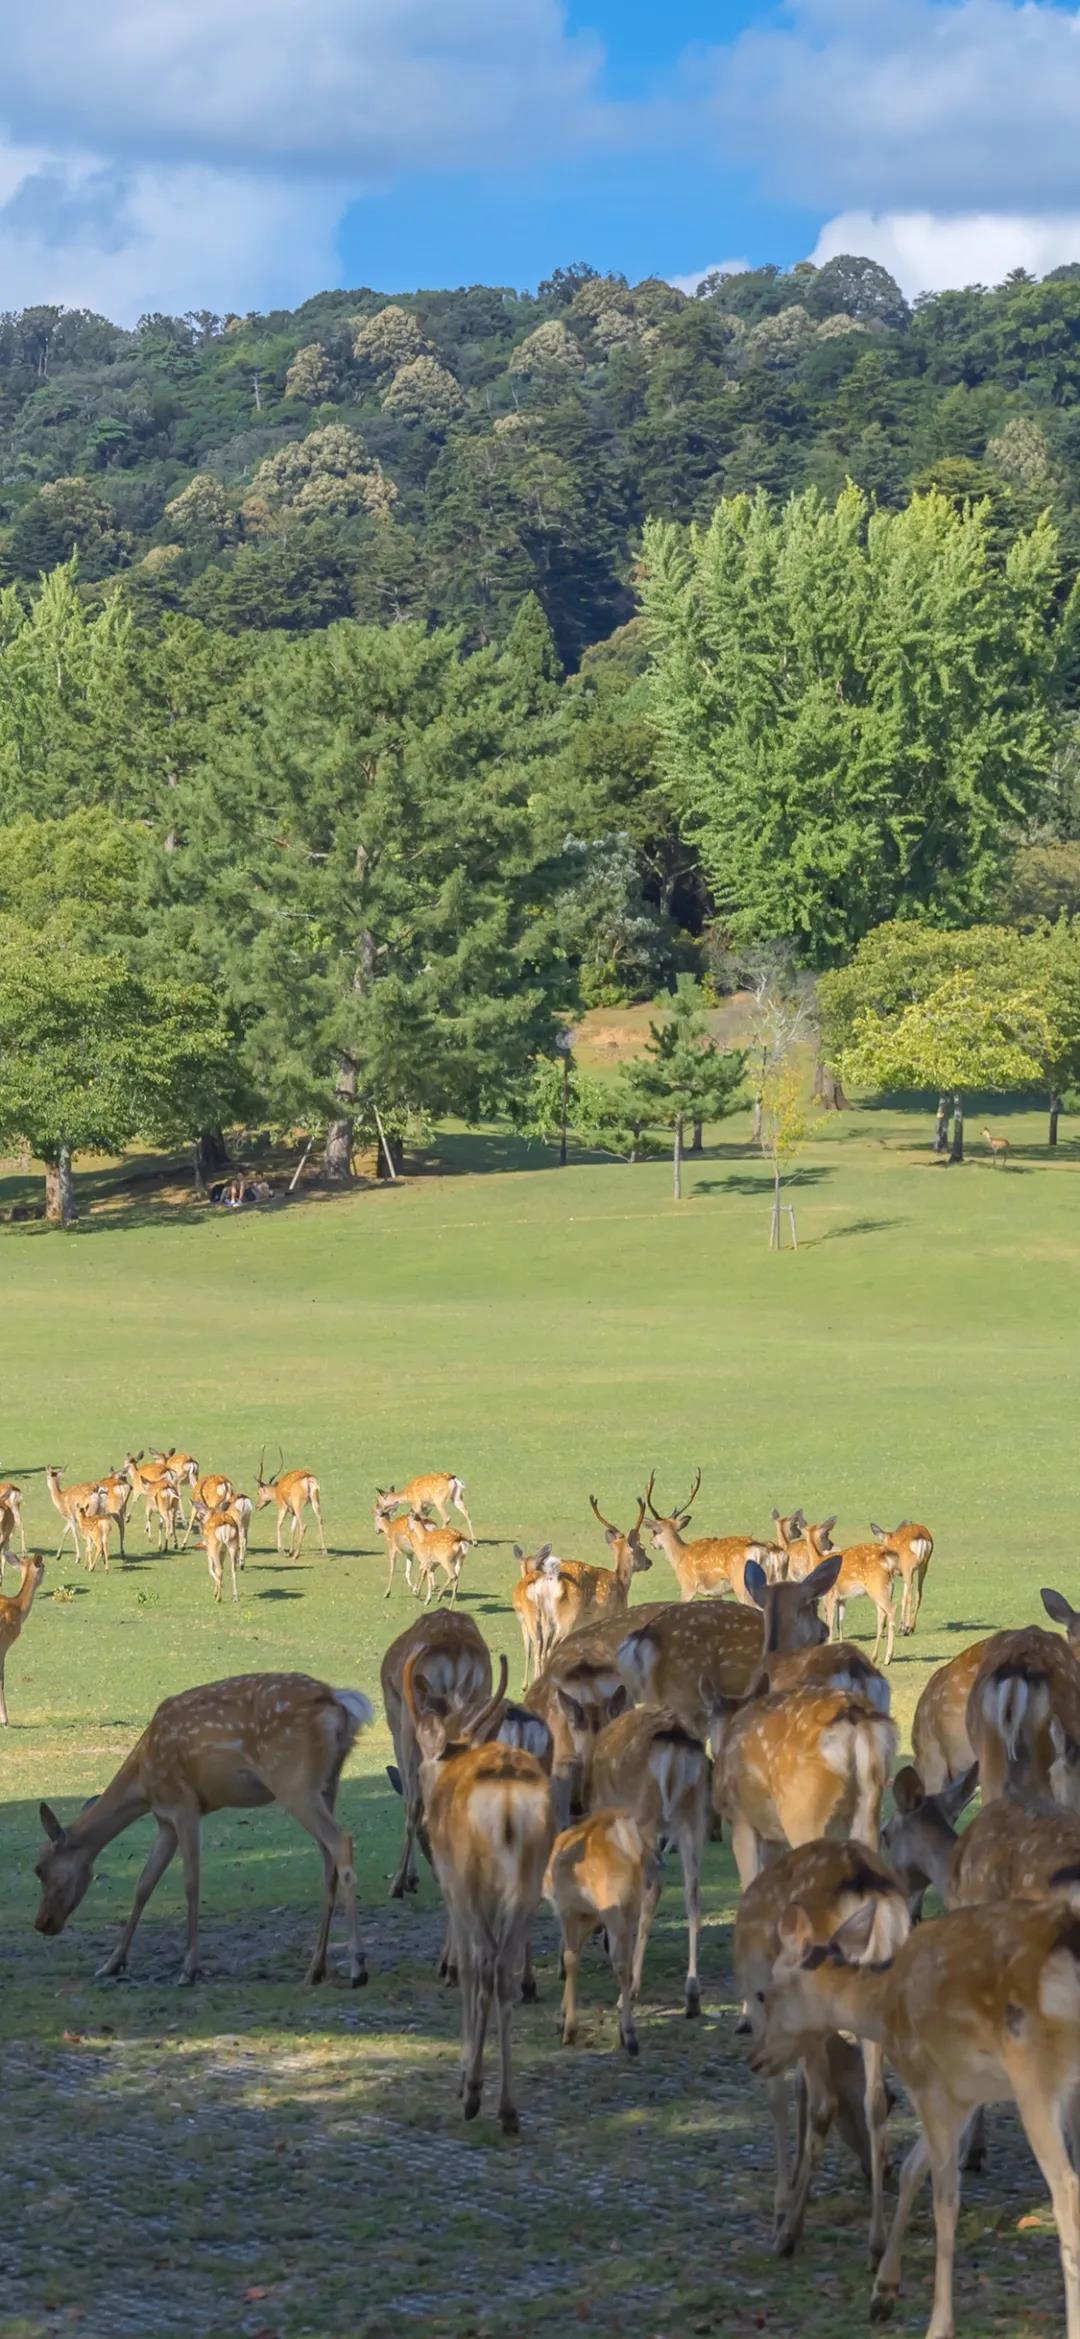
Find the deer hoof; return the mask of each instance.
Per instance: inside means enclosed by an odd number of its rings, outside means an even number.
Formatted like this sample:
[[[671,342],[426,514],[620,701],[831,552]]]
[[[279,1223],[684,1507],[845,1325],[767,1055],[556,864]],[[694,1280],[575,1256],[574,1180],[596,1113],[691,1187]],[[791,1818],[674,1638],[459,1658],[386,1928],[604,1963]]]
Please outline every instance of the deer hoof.
[[[697,1981],[687,1982],[685,1997],[685,2011],[687,2019],[694,2018],[700,2015],[700,1989]]]
[[[537,2002],[539,1993],[534,1977],[528,1977],[522,1981],[521,1999],[523,2003],[532,2003]]]
[[[365,1987],[368,1982],[368,1974],[365,1963],[361,1963],[356,1969],[350,1971],[349,1980],[349,1986],[353,1989]]]
[[[474,2083],[468,2083],[464,2089],[464,2116],[466,2120],[471,2120],[478,2115],[481,2105],[481,2087]]]
[[[894,2312],[898,2293],[893,2289],[875,2290],[870,2301],[870,2321],[879,2323],[890,2320]]]
[[[623,2038],[623,2044],[628,2057],[637,2058],[640,2052],[639,2042],[636,2034],[632,2033]]]
[[[183,1968],[176,1983],[178,1987],[192,1987],[199,1977],[199,1967],[190,1970]]]
[[[520,2118],[516,2107],[510,2104],[500,2107],[499,2118],[501,2128],[504,2135],[515,2136],[520,2133]]]

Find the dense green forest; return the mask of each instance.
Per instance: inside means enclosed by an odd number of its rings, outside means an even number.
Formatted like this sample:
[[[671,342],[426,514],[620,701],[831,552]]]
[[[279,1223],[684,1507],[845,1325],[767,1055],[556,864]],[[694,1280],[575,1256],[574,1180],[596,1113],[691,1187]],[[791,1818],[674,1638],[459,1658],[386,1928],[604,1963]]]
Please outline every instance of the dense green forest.
[[[270,318],[148,317],[131,333],[83,313],[36,308],[0,322],[0,1135],[51,1163],[52,1204],[63,1213],[73,1152],[194,1139],[210,1169],[225,1125],[319,1129],[328,1177],[347,1175],[355,1143],[378,1135],[388,1161],[438,1116],[507,1114],[550,1135],[568,1099],[579,1140],[620,1150],[730,1108],[743,1067],[712,1052],[700,1009],[711,993],[748,982],[758,1001],[758,1078],[812,1031],[860,1078],[1066,1090],[1080,1073],[1080,825],[1076,706],[1080,676],[1080,267],[907,304],[876,263],[844,260],[709,279],[692,300],[658,280],[632,286],[575,265],[525,297],[492,287],[404,298],[336,292]],[[675,1003],[635,1081],[601,1090],[559,1069],[559,1031],[585,1005],[651,998],[667,988]],[[817,971],[850,968],[852,980],[821,1017],[807,988]],[[951,956],[908,947],[930,929],[957,937]],[[984,945],[995,925],[1032,945]]]

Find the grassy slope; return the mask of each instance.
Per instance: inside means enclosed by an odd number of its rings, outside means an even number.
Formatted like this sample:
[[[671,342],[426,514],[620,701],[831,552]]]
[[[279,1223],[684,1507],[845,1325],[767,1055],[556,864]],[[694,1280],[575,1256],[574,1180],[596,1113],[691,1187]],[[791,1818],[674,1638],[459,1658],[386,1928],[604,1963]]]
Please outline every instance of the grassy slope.
[[[468,1604],[517,1671],[509,1540],[549,1537],[566,1553],[602,1557],[586,1496],[622,1518],[650,1465],[674,1500],[701,1461],[700,1529],[764,1529],[773,1505],[840,1512],[839,1534],[853,1540],[873,1517],[926,1516],[938,1539],[919,1639],[899,1646],[893,1689],[905,1726],[927,1671],[980,1628],[1036,1615],[1038,1584],[1055,1580],[1076,1597],[1070,1489],[1076,1388],[1077,1166],[1041,1156],[1042,1122],[1011,1119],[1020,1157],[1009,1174],[928,1167],[922,1124],[877,1111],[820,1124],[799,1176],[799,1256],[768,1255],[765,1175],[730,1124],[722,1147],[690,1165],[690,1198],[676,1210],[663,1165],[522,1169],[500,1141],[448,1140],[453,1176],[273,1216],[89,1220],[72,1239],[16,1227],[2,1236],[7,1350],[2,1467],[58,1460],[80,1476],[118,1459],[126,1443],[180,1442],[250,1484],[263,1439],[320,1471],[332,1556],[276,1563],[264,1517],[239,1611],[213,1611],[201,1557],[146,1559],[91,1585],[63,1560],[46,1580],[76,1587],[70,1603],[42,1597],[8,1670],[13,1725],[0,1744],[3,2000],[16,2126],[7,2131],[14,2190],[53,2208],[30,2224],[0,2315],[5,2334],[51,2334],[81,2296],[87,2332],[384,2332],[406,2303],[440,2333],[568,2329],[585,2297],[594,2330],[846,2333],[866,2303],[848,2166],[836,2161],[799,2274],[772,2265],[763,2250],[771,2155],[763,2104],[734,2057],[727,2016],[727,1857],[712,1853],[703,2024],[677,2017],[682,1939],[676,1881],[666,1891],[646,1993],[641,2066],[615,2064],[608,1982],[594,1973],[582,2050],[566,2058],[553,2045],[555,1978],[547,1961],[543,2004],[517,2018],[527,2141],[518,2153],[496,2142],[486,2117],[463,2138],[452,2090],[456,2011],[429,1978],[439,1925],[430,1885],[404,1910],[382,1900],[396,1828],[381,1721],[349,1769],[373,1984],[305,1999],[298,1978],[316,1901],[316,1856],[274,1815],[207,1828],[203,1989],[177,1999],[178,1881],[165,1882],[136,1947],[137,1986],[103,1991],[88,1980],[129,1895],[145,1831],[118,1843],[67,1937],[47,1946],[29,1934],[37,1796],[79,1797],[100,1787],[158,1697],[193,1680],[257,1666],[299,1666],[376,1693],[381,1650],[412,1613],[402,1592],[387,1604],[368,1509],[372,1482],[423,1466],[460,1469],[483,1545],[468,1564]],[[1048,2236],[972,2240],[1038,2203],[1038,2179],[1003,2144],[965,2212],[966,2325],[1019,2339],[1057,2318],[1056,2253]],[[908,2323],[918,2325],[928,2260],[924,2233],[910,2261]],[[54,1517],[31,1479],[30,1532],[55,1548]],[[135,2269],[127,2214],[136,2195],[149,2221]],[[662,1594],[671,1582],[661,1561],[642,1593]]]

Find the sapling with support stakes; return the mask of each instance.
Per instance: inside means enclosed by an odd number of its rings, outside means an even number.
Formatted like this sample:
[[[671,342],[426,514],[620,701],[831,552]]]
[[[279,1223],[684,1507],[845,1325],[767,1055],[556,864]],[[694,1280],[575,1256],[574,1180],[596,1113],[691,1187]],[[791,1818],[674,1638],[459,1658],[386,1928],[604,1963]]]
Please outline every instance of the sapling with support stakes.
[[[745,1062],[743,1051],[723,1053],[710,1037],[697,986],[689,977],[681,977],[672,1003],[672,1014],[665,1023],[650,1022],[650,1039],[644,1057],[631,1068],[627,1087],[642,1109],[643,1117],[673,1131],[673,1199],[682,1199],[682,1167],[686,1122],[716,1121],[734,1112],[742,1102],[740,1088]]]

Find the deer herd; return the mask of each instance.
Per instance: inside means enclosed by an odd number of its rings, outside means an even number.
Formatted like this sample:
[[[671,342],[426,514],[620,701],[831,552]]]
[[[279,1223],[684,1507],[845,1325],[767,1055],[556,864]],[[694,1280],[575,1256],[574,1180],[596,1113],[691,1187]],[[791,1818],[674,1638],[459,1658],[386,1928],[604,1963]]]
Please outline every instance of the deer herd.
[[[831,1542],[835,1521],[773,1511],[771,1536],[687,1537],[700,1471],[685,1500],[662,1512],[652,1474],[625,1529],[589,1501],[609,1551],[606,1567],[516,1545],[511,1600],[523,1642],[522,1698],[509,1698],[509,1668],[458,1602],[464,1561],[476,1542],[460,1476],[432,1474],[376,1491],[374,1524],[387,1549],[389,1598],[400,1558],[407,1590],[424,1605],[384,1653],[380,1682],[403,1826],[392,1897],[417,1889],[421,1853],[440,1887],[447,1923],[439,1970],[459,1987],[462,2035],[460,2094],[466,2120],[481,2111],[485,2043],[492,2020],[500,2063],[499,2123],[509,2133],[520,2125],[511,2067],[512,2004],[536,1996],[533,1935],[542,1900],[553,1907],[561,1940],[561,2039],[576,2040],[581,1956],[597,1935],[613,1972],[620,2048],[639,2054],[635,2017],[667,1853],[678,1854],[686,1928],[685,2014],[700,2014],[701,1874],[708,1839],[727,1835],[739,1877],[732,1965],[748,2062],[766,2085],[775,2141],[774,2248],[785,2257],[798,2249],[825,2140],[833,2125],[867,2181],[872,2318],[890,2314],[900,2288],[903,2239],[923,2175],[931,2173],[937,2265],[927,2339],[951,2339],[960,2170],[985,2154],[984,2106],[1012,2100],[1050,2193],[1065,2280],[1067,2339],[1080,2335],[1080,1612],[1049,1587],[1040,1600],[1057,1633],[1032,1623],[973,1643],[931,1675],[913,1715],[911,1763],[900,1768],[888,1677],[896,1638],[916,1632],[934,1540],[911,1520],[840,1550]],[[361,1691],[269,1672],[204,1685],[165,1699],[109,1786],[65,1826],[44,1803],[37,1931],[57,1935],[87,1891],[100,1850],[148,1813],[157,1827],[128,1921],[102,1973],[121,1974],[145,1903],[178,1850],[188,1899],[184,1982],[198,1974],[199,1836],[204,1813],[278,1802],[319,1845],[325,1886],[308,1982],[324,1978],[333,1908],[344,1902],[350,1983],[364,1983],[354,1840],[334,1815],[343,1764],[373,1709]],[[254,1499],[177,1453],[132,1456],[107,1480],[67,1487],[49,1470],[50,1497],[91,1570],[137,1500],[165,1549],[199,1530],[218,1599],[227,1565],[235,1592],[253,1509],[277,1504],[277,1546],[299,1550],[310,1506],[325,1548],[318,1482],[309,1471],[258,1472]],[[888,2071],[901,2080],[919,2124],[886,2219]],[[5,1654],[24,1625],[44,1563],[32,1554],[14,1599],[0,1599],[0,1721]],[[630,1605],[633,1578],[667,1559],[679,1596]],[[843,1637],[848,1608],[866,1600],[877,1625],[871,1654]],[[21,1525],[18,1489],[0,1486],[0,1550]],[[978,1787],[980,1815],[959,1825]],[[930,1891],[946,1913],[923,1916]]]

